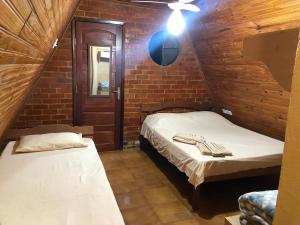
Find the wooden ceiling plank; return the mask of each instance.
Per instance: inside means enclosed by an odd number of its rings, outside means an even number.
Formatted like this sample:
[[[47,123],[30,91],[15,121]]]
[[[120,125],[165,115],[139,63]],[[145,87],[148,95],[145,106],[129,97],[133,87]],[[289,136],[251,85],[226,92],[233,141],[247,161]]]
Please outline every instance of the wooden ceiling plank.
[[[30,26],[29,27],[27,23],[23,26],[23,28],[20,33],[20,37],[27,40],[33,45],[37,48],[39,48],[42,53],[45,53],[42,55],[46,56],[49,52],[49,46],[45,46],[43,42],[42,42],[40,37],[34,32]]]
[[[53,0],[49,1],[39,0],[0,0],[0,6],[1,10],[0,19],[0,86],[1,90],[0,97],[0,138],[5,130],[15,117],[30,89],[37,79],[49,56],[52,51],[52,45],[55,39],[61,35],[70,19],[79,0]]]
[[[7,30],[17,35],[20,33],[24,24],[22,20],[17,14],[10,6],[8,3],[2,0],[0,2],[1,13],[0,20],[0,26],[3,27]]]
[[[23,18],[24,21],[26,21],[30,14],[32,10],[30,5],[27,0],[21,0],[23,1],[17,0],[10,0],[6,2],[11,2],[12,6],[13,5]]]
[[[54,36],[57,36],[58,32],[58,29],[56,25],[54,25],[58,23],[57,22],[55,16],[55,12],[53,7],[53,3],[52,0],[44,0],[45,9],[46,9],[47,18],[51,27],[53,28]]]
[[[40,37],[41,41],[45,43],[47,47],[52,46],[52,44],[48,36],[46,35],[45,30],[41,24],[40,21],[37,16],[33,11],[28,19],[28,23],[34,30],[36,34]]]
[[[3,29],[0,28],[0,49],[4,51],[17,52],[19,52],[25,55],[29,56],[33,58],[39,58],[43,57],[43,56],[38,48],[32,45],[23,39],[10,33],[9,33]]]
[[[53,29],[50,24],[45,7],[45,4],[43,0],[30,0],[30,1],[33,6],[35,12],[38,16],[38,17],[42,24],[46,32],[46,36],[48,36],[50,40],[53,40],[54,33]]]
[[[22,54],[17,52],[13,52],[0,50],[0,64],[42,64],[45,62],[44,58],[33,58],[27,55]]]

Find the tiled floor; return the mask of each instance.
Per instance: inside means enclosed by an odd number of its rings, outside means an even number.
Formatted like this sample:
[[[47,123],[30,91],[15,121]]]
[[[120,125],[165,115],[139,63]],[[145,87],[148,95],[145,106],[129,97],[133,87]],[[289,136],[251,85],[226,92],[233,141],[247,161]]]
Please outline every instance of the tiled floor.
[[[127,150],[125,151],[102,153],[100,155],[119,206],[127,225],[159,225],[163,224],[172,225],[223,225],[225,216],[232,215],[237,213],[237,199],[239,195],[250,190],[249,186],[253,185],[245,182],[225,182],[205,185],[201,196],[201,209],[196,213],[193,212],[190,205],[184,196],[188,196],[191,191],[186,188],[187,184],[183,181],[181,182],[182,177],[175,175],[171,177],[183,185],[174,186],[174,182],[170,182],[166,176],[151,160],[145,153],[139,150]],[[252,180],[255,186],[258,184]]]

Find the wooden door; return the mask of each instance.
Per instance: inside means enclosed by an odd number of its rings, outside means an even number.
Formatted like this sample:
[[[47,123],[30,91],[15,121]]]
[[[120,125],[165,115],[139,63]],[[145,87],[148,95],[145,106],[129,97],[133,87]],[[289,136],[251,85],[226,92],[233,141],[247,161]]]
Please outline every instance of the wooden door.
[[[75,31],[73,35],[74,54],[73,54],[75,65],[74,92],[75,96],[74,105],[74,118],[76,125],[93,125],[95,130],[94,139],[98,151],[108,151],[121,149],[122,145],[121,129],[122,121],[121,113],[122,107],[122,26],[118,25],[93,22],[74,21]]]

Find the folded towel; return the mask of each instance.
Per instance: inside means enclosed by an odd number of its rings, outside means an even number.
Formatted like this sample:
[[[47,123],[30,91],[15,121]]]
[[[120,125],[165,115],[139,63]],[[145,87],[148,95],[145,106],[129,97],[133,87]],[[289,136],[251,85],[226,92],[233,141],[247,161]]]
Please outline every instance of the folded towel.
[[[250,224],[267,225],[271,225],[272,223],[275,211],[278,192],[276,189],[275,191],[271,191],[255,192],[249,193],[242,195],[239,199],[239,203],[240,209],[242,213],[240,218],[241,224],[246,225]]]
[[[177,134],[173,136],[173,141],[175,141],[188,144],[195,145],[196,145],[197,142],[202,142],[204,141],[204,137],[196,134]]]
[[[211,142],[207,142],[205,141],[201,143],[199,142],[196,143],[196,146],[200,151],[203,155],[210,155],[214,157],[219,157],[232,156],[232,152],[228,150],[222,145]]]
[[[232,152],[225,148],[223,145],[217,144],[213,142],[207,142],[203,136],[195,134],[177,134],[173,136],[173,141],[175,141],[187,144],[194,145],[200,150],[201,154],[205,155],[209,155],[215,157],[219,157],[232,156]]]
[[[203,143],[198,142],[195,144],[196,146],[200,151],[202,155],[207,155],[212,156],[212,151],[206,147]]]

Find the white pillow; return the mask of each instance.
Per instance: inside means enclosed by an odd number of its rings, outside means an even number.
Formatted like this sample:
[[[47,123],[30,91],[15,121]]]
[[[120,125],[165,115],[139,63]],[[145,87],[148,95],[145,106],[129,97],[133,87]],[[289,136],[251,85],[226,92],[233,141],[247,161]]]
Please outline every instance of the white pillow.
[[[82,134],[78,134],[70,132],[64,132],[60,133],[49,133],[45,134],[33,135],[21,136],[19,144],[14,152],[18,153],[35,152],[45,151],[58,150],[72,148],[78,148],[87,147],[88,145],[84,143],[82,136]]]

